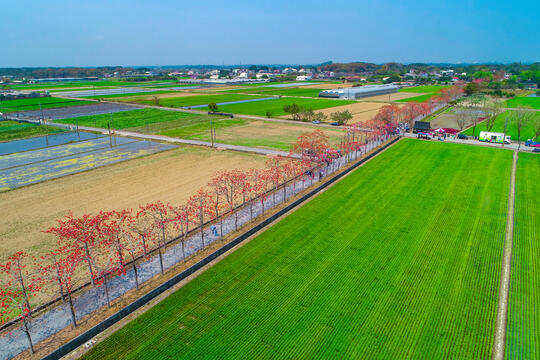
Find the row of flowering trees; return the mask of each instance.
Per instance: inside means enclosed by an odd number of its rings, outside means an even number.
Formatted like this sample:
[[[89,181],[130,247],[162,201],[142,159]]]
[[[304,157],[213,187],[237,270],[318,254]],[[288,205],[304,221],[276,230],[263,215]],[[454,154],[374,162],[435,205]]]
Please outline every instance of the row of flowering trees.
[[[187,258],[186,244],[189,232],[198,231],[203,249],[208,243],[204,231],[205,225],[211,222],[222,237],[224,216],[230,216],[234,221],[234,228],[238,229],[239,208],[249,206],[250,220],[254,217],[253,207],[259,201],[264,215],[265,200],[271,195],[276,204],[276,197],[287,198],[287,182],[296,187],[301,178],[303,188],[307,181],[313,181],[316,168],[331,166],[336,158],[355,159],[369,141],[379,138],[387,131],[373,122],[371,130],[357,124],[349,127],[347,133],[337,147],[330,146],[328,138],[319,130],[301,135],[292,148],[290,157],[275,157],[268,160],[264,169],[241,170],[237,169],[219,171],[211,179],[207,186],[198,190],[185,203],[174,205],[159,201],[140,206],[135,210],[130,209],[107,211],[77,216],[70,213],[44,232],[55,236],[56,244],[52,250],[39,257],[21,251],[11,255],[4,264],[0,264],[0,323],[19,318],[29,343],[29,348],[33,353],[33,347],[30,329],[32,303],[41,300],[53,291],[69,308],[73,327],[78,326],[73,294],[84,283],[102,288],[109,306],[111,302],[110,289],[110,280],[113,275],[125,275],[128,268],[132,268],[136,289],[140,286],[140,260],[154,256],[158,258],[161,274],[165,272],[164,255],[166,246],[173,241],[181,244],[182,260]]]
[[[459,86],[453,86],[449,88],[442,89],[438,94],[427,101],[419,103],[413,102],[409,102],[402,106],[398,106],[397,104],[391,104],[381,107],[378,112],[370,122],[372,127],[378,128],[381,126],[396,125],[394,124],[404,123],[408,124],[411,129],[413,127],[414,121],[422,117],[428,116],[436,110],[446,105],[463,95],[463,87]]]

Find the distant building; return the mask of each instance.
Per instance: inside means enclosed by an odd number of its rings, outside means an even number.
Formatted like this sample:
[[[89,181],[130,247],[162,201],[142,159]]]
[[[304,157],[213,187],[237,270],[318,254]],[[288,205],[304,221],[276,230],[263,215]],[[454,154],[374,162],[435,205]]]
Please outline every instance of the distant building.
[[[521,82],[521,85],[522,83],[524,89],[537,89],[537,84],[535,82],[529,80]]]
[[[329,90],[324,90],[319,93],[319,97],[331,98],[350,99],[356,99],[366,97],[388,94],[397,92],[399,88],[398,86],[391,84],[387,84],[383,85],[369,85],[357,87],[345,88],[341,88]]]
[[[300,75],[296,77],[296,81],[307,81],[312,80],[312,76],[308,75]]]

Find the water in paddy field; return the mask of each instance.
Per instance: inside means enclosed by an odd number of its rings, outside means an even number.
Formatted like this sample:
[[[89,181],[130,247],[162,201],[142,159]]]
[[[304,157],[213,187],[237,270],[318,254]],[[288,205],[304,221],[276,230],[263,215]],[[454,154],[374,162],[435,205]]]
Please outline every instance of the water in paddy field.
[[[148,141],[112,136],[69,143],[56,146],[37,149],[5,155],[0,155],[0,192],[76,173],[154,153],[174,148],[177,146]]]
[[[4,155],[19,152],[37,149],[66,144],[68,143],[94,139],[103,136],[95,134],[83,132],[63,132],[59,133],[25,139],[9,141],[0,143],[0,155]]]

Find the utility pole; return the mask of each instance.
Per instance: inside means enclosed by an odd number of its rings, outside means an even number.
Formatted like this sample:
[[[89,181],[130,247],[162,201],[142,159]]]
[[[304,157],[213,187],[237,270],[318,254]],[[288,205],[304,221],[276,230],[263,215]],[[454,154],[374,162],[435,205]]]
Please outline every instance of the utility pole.
[[[502,144],[502,147],[504,147],[506,135],[507,129],[508,120],[508,116],[506,116],[505,119],[504,132]]]
[[[210,122],[211,142],[213,148],[214,146],[214,137],[213,124],[212,117],[210,117]]]

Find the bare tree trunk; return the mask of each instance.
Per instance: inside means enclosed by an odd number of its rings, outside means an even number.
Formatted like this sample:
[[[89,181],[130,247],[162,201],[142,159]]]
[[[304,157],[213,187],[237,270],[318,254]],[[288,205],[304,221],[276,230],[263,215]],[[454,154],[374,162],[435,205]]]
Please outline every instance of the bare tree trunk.
[[[145,239],[145,235],[143,234],[141,234],[143,247],[144,256],[146,257],[148,253],[147,252],[147,248]]]
[[[75,312],[73,301],[71,294],[71,291],[67,291],[67,294],[69,305],[72,321],[74,328],[78,327],[77,326],[77,324]]]
[[[159,246],[158,250],[159,254],[159,258],[160,264],[161,273],[163,276],[164,272],[163,257],[162,250],[162,246],[161,244],[157,245]]]
[[[139,289],[138,272],[138,270],[137,268],[135,259],[133,259],[133,268],[135,276],[136,289]]]
[[[185,261],[185,245],[184,240],[181,240],[182,252],[183,258],[184,263]]]
[[[105,274],[103,275],[104,285],[104,289],[106,297],[108,307],[110,307],[111,306],[110,301],[109,290],[107,284],[107,275]]]
[[[28,322],[26,316],[23,317],[24,331],[27,337],[27,339],[29,343],[29,347],[32,354],[34,354],[34,349],[32,340],[29,329]]]
[[[87,243],[84,244],[85,247],[86,261],[89,268],[89,269],[91,280],[92,285],[94,286],[96,285],[95,282],[93,274],[94,274],[91,262],[91,258],[89,249]]]
[[[202,246],[203,250],[205,246],[204,243],[204,234],[203,223],[204,225],[203,211],[201,207],[200,212],[200,226],[201,234]]]

